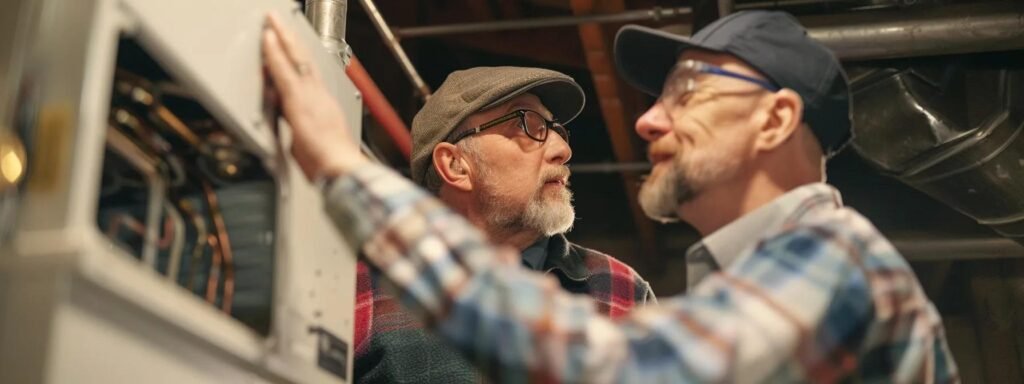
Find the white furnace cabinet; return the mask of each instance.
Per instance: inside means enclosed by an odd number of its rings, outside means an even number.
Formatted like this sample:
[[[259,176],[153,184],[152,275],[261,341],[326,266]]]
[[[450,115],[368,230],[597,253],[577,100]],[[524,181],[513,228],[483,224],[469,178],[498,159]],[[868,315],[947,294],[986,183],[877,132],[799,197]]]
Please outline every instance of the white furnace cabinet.
[[[355,257],[326,217],[318,190],[306,181],[286,151],[288,129],[279,120],[261,63],[260,40],[266,12],[276,10],[314,54],[326,82],[349,117],[354,136],[359,134],[362,102],[338,58],[327,53],[293,0],[3,0],[0,11],[0,131],[23,141],[24,157],[7,159],[5,174],[25,171],[21,184],[0,194],[0,383],[345,383],[351,381]]]

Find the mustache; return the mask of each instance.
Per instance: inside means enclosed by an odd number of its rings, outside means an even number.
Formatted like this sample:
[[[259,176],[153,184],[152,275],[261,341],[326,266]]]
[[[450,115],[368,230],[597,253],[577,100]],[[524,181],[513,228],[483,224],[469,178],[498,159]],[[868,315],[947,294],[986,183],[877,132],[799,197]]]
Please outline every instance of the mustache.
[[[542,172],[541,179],[543,184],[550,181],[565,181],[565,186],[567,187],[570,185],[569,180],[570,175],[571,177],[571,172],[568,167],[563,165],[558,167],[548,169]]]

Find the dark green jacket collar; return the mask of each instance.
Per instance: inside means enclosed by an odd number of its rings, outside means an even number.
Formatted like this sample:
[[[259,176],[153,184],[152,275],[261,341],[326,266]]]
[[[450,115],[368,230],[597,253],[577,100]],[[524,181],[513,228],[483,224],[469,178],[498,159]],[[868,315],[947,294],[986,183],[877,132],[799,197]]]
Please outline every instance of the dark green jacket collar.
[[[591,273],[588,269],[584,260],[583,255],[578,246],[569,242],[563,234],[558,234],[551,237],[548,244],[548,251],[544,265],[544,271],[548,272],[559,271],[568,278],[575,281],[583,281],[591,277]]]

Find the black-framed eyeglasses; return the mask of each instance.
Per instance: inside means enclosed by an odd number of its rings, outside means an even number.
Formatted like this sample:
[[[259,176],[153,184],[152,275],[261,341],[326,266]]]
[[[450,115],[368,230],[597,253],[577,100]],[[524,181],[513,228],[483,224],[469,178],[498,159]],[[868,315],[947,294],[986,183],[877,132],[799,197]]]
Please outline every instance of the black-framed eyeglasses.
[[[519,119],[519,126],[528,137],[533,140],[542,143],[546,141],[549,132],[553,130],[565,140],[568,141],[568,131],[563,125],[553,120],[549,120],[545,116],[538,112],[526,109],[518,109],[474,128],[460,133],[452,138],[446,141],[453,144],[458,142],[470,136],[512,120]]]
[[[670,105],[674,104],[696,89],[696,80],[698,75],[705,74],[709,74],[733,78],[757,85],[766,90],[773,92],[779,91],[782,88],[769,81],[727,70],[717,66],[704,62],[693,60],[685,60],[678,63],[667,78],[660,97]]]

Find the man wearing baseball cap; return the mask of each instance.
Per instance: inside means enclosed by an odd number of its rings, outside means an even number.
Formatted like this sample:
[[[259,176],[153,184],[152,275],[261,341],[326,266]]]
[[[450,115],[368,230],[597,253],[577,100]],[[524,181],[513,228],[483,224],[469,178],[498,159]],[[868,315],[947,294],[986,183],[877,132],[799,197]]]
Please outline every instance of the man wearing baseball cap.
[[[320,154],[305,166],[308,175],[323,175],[328,212],[351,244],[361,244],[368,261],[381,269],[405,302],[444,338],[465,352],[482,370],[503,381],[622,382],[959,382],[957,369],[946,342],[942,322],[905,260],[865,217],[842,205],[839,192],[823,182],[824,159],[842,147],[850,135],[849,98],[845,76],[835,56],[811,39],[792,16],[780,12],[746,11],[723,17],[688,39],[633,25],[620,31],[616,41],[616,61],[625,80],[660,98],[636,123],[637,134],[650,143],[649,156],[654,166],[641,191],[640,202],[649,216],[665,220],[685,219],[705,236],[686,256],[693,286],[686,294],[634,312],[615,322],[597,313],[589,300],[564,294],[550,278],[494,263],[510,250],[492,246],[467,223],[387,169],[372,165],[353,150],[355,143],[344,131],[331,103],[320,104],[314,119],[298,108],[285,114],[299,138],[291,150],[297,155]],[[327,93],[318,82],[304,82],[294,69],[309,60],[279,46],[275,29],[264,45],[276,85],[285,90],[284,105],[308,106],[309,98]],[[333,144],[311,139],[329,135]],[[327,151],[340,146],[348,151]]]
[[[512,263],[557,277],[561,287],[570,292],[589,295],[596,303],[598,312],[616,319],[637,306],[656,302],[650,286],[630,267],[612,257],[569,242],[563,234],[571,228],[575,216],[568,183],[569,171],[565,164],[571,156],[566,125],[583,110],[585,93],[570,76],[546,69],[515,67],[480,67],[452,72],[412,121],[411,178],[481,230],[491,242],[521,251],[521,258]],[[471,364],[443,342],[425,333],[413,316],[401,310],[395,299],[381,288],[379,272],[362,266],[357,277],[357,316],[355,348],[355,382],[455,383],[480,381]]]

